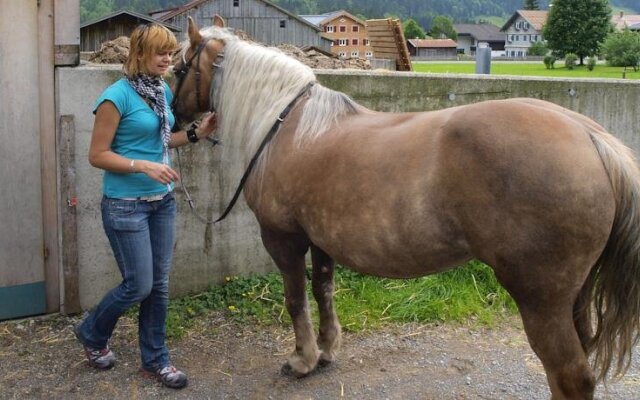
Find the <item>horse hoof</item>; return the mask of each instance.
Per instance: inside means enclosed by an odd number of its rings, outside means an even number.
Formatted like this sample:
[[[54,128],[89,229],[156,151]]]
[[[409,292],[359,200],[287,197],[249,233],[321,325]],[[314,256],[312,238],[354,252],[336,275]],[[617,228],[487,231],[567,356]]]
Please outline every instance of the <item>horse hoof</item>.
[[[302,373],[297,371],[293,369],[289,363],[284,363],[281,368],[281,373],[286,376],[292,376],[296,378],[302,378],[308,375],[308,373]]]

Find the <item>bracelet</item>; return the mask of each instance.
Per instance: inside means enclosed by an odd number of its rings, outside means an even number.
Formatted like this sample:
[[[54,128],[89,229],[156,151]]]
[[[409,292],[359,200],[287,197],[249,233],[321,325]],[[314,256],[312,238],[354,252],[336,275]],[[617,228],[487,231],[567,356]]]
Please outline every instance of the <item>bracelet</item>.
[[[196,129],[193,125],[187,129],[186,132],[187,138],[189,142],[194,143],[198,142],[199,141],[199,137],[197,135],[195,129]]]
[[[136,172],[135,169],[135,159],[132,159],[130,162],[130,169],[132,172]]]

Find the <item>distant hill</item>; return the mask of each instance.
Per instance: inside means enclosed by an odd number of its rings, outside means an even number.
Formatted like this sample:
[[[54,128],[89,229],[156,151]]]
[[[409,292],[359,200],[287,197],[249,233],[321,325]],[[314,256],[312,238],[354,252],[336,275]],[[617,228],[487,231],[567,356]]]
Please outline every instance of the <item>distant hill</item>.
[[[368,19],[394,16],[402,19],[413,18],[425,29],[429,28],[434,17],[438,15],[449,15],[455,23],[476,22],[481,19],[494,22],[505,21],[515,10],[523,8],[525,0],[395,0],[391,1],[387,0],[269,0],[272,2],[296,14],[317,14],[344,9],[355,15]],[[80,0],[82,22],[101,17],[109,13],[123,8],[143,13],[156,10],[185,4],[192,0]],[[618,9],[623,9],[629,13],[640,13],[640,0],[609,0],[612,7]],[[539,5],[543,10],[548,8],[549,0],[539,0]]]

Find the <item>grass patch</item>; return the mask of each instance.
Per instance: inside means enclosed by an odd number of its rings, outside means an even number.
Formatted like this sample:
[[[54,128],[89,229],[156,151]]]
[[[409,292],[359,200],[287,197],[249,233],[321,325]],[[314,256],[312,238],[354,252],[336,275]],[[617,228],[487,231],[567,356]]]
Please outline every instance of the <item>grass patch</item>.
[[[492,62],[491,67],[491,75],[538,76],[580,78],[590,78],[621,79],[623,74],[624,68],[620,67],[610,67],[599,63],[592,71],[588,70],[586,65],[582,66],[577,66],[572,70],[567,69],[561,60],[555,63],[555,69],[546,69],[542,61],[533,63],[523,62]],[[475,74],[475,62],[426,63],[422,62],[413,63],[414,72],[435,73],[470,74]],[[627,69],[626,74],[626,79],[640,79],[640,71],[634,73],[633,69]]]
[[[467,321],[490,326],[500,318],[517,312],[515,304],[506,292],[497,282],[492,270],[484,264],[473,261],[461,268],[417,279],[399,280],[370,277],[340,267],[336,268],[336,305],[339,318],[345,331],[357,332],[390,324],[414,322],[421,323],[437,323],[447,321]],[[197,318],[211,311],[223,311],[238,322],[258,323],[263,325],[278,324],[290,325],[290,319],[284,307],[284,295],[281,277],[277,272],[265,275],[242,278],[230,277],[224,284],[215,286],[200,294],[172,300],[169,307],[167,333],[169,337],[180,338],[194,324]],[[307,284],[313,320],[317,325],[317,308],[310,291],[310,282]]]

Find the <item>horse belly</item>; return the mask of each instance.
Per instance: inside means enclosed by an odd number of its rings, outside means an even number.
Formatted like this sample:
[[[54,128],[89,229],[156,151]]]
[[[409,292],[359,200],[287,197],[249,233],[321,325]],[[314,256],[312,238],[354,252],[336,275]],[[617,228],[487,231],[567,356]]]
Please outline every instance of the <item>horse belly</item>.
[[[305,230],[311,241],[330,255],[340,264],[362,273],[391,278],[412,278],[443,271],[462,264],[470,259],[466,242],[456,232],[443,226],[442,216],[428,210],[410,211],[405,207],[380,208],[381,197],[377,198],[378,207],[373,209],[363,206],[360,212],[346,211],[342,208],[335,210],[335,216],[331,218],[330,213],[320,218],[309,219],[304,224]]]

